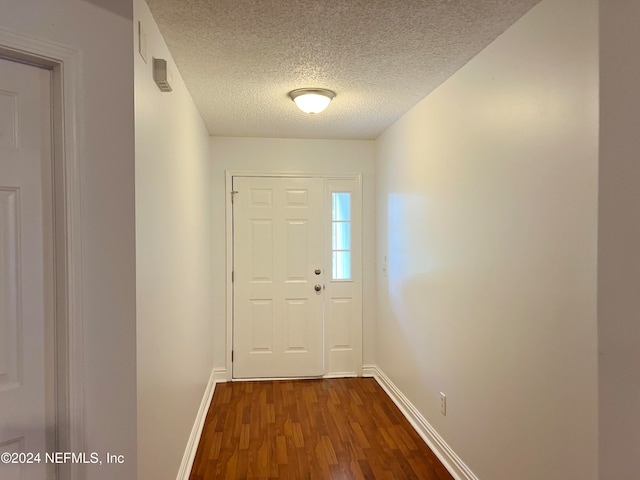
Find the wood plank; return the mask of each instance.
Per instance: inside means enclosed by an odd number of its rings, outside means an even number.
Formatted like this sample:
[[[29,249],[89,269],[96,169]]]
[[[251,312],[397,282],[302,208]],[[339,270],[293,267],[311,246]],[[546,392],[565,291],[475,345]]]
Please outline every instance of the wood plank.
[[[191,474],[190,480],[207,480],[227,478],[299,479],[391,479],[454,480],[373,378],[349,378],[344,379],[298,380],[224,383],[217,385],[207,417]]]

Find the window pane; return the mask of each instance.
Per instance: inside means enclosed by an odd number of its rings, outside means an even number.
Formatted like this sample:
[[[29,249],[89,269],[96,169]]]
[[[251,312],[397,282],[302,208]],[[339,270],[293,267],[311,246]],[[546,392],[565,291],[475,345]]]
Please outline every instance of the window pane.
[[[351,279],[351,252],[333,252],[333,280],[347,280]]]
[[[350,250],[350,223],[346,222],[334,222],[332,225],[332,250]]]
[[[347,192],[341,193],[334,192],[332,195],[332,220],[337,221],[350,221],[350,203],[351,193]]]

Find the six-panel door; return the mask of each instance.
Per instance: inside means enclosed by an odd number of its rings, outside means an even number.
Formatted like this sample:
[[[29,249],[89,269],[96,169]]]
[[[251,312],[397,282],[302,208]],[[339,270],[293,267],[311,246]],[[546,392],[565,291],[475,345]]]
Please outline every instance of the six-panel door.
[[[0,462],[0,478],[4,480],[39,480],[47,478],[46,471],[54,466],[45,463],[45,453],[53,450],[52,440],[55,424],[53,412],[53,278],[50,110],[50,71],[0,59],[0,453],[12,452],[17,463]],[[31,456],[17,457],[20,453]]]
[[[234,198],[234,328],[233,335],[234,351],[233,378],[267,378],[321,376],[323,372],[323,200],[323,183],[322,178],[233,177]]]

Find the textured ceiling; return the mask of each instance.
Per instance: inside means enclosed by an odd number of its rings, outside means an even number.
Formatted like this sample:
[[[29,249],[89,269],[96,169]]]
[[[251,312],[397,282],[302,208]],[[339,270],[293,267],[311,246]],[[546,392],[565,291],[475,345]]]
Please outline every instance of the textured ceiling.
[[[146,0],[182,75],[212,135],[273,137],[373,139],[496,38],[540,0]],[[326,111],[313,117],[300,112],[286,94],[291,90],[306,87],[323,87],[338,93]]]

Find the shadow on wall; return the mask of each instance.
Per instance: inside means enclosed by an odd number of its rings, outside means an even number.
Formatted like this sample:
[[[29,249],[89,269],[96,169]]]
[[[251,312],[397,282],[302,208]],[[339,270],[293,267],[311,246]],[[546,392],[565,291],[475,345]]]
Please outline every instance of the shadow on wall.
[[[418,193],[388,195],[387,208],[387,297],[389,319],[410,348],[404,352],[414,358],[407,359],[421,363],[428,359],[440,359],[438,370],[450,362],[458,365],[462,359],[446,358],[454,352],[464,349],[467,373],[484,367],[483,374],[491,376],[521,363],[537,372],[543,365],[533,357],[537,354],[545,356],[547,345],[555,345],[557,332],[555,325],[559,318],[567,318],[572,312],[564,312],[566,300],[550,280],[570,269],[559,255],[540,256],[540,252],[545,253],[548,240],[542,237],[543,249],[533,250],[525,241],[527,236],[536,237],[523,225],[522,232],[509,238],[502,230],[508,228],[507,213],[498,211],[493,220],[481,206],[460,202],[459,208],[475,209],[474,218],[465,225],[439,219],[437,209],[429,209],[429,195]],[[524,353],[518,345],[530,345]],[[550,282],[531,282],[542,277]],[[530,262],[531,255],[536,255],[536,261]],[[543,277],[540,271],[552,273]],[[546,376],[553,376],[555,372],[549,371]]]
[[[131,0],[82,0],[86,2],[113,13],[123,18],[133,20],[133,9]]]
[[[430,365],[421,358],[426,347],[432,352],[442,347],[443,336],[438,330],[440,323],[432,316],[437,313],[430,306],[436,305],[428,299],[438,293],[437,276],[433,274],[438,270],[437,262],[433,255],[432,235],[429,234],[425,219],[428,214],[428,200],[425,194],[390,194],[387,203],[387,228],[388,236],[386,288],[378,292],[382,297],[386,292],[389,297],[382,299],[388,303],[387,320],[394,330],[393,335],[401,335],[405,345],[410,346],[403,351],[406,356],[406,364],[418,369],[417,373],[420,378],[429,377],[434,374],[434,365]]]

